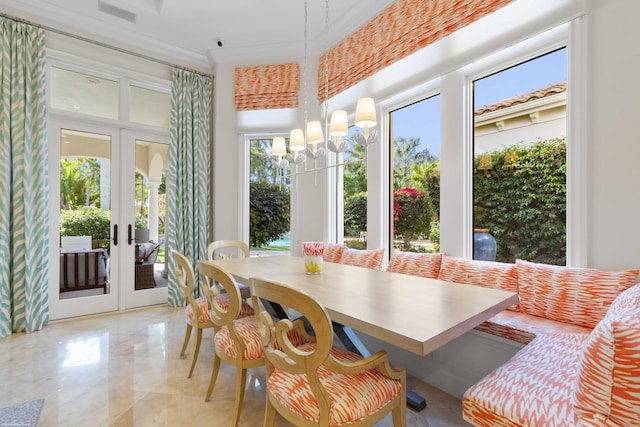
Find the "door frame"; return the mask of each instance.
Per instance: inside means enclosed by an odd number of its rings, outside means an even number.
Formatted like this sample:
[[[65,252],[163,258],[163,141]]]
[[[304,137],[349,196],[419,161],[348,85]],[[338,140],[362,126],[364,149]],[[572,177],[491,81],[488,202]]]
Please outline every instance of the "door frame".
[[[159,287],[135,291],[135,265],[133,261],[135,257],[135,245],[131,245],[130,255],[126,250],[121,263],[123,267],[120,272],[122,279],[119,283],[130,283],[131,286],[121,286],[120,303],[121,310],[166,303],[168,296],[168,287]],[[122,160],[124,169],[121,175],[130,177],[130,184],[121,188],[121,193],[122,218],[126,219],[123,230],[126,239],[126,228],[130,223],[135,227],[135,193],[134,180],[136,168],[135,161],[135,155],[126,155]],[[125,146],[135,146],[137,140],[141,140],[169,145],[169,138],[168,133],[123,129],[120,134]],[[169,255],[165,251],[165,257]]]

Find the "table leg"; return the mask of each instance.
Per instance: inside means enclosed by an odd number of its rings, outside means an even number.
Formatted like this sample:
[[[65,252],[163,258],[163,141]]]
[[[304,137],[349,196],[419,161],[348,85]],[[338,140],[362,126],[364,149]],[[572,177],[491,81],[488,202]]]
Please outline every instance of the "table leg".
[[[352,329],[343,325],[333,322],[333,328],[335,333],[338,338],[349,351],[359,354],[365,358],[371,355],[370,353]],[[406,393],[407,397],[407,406],[418,412],[426,408],[427,404],[424,398],[411,390],[407,389]]]

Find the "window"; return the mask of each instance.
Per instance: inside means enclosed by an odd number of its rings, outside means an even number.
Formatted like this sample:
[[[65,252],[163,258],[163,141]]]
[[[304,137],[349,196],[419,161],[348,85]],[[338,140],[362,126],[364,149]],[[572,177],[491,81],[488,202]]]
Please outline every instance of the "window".
[[[359,132],[358,128],[354,126],[350,126],[348,136],[343,140],[348,141],[349,147],[346,151],[342,153],[343,199],[344,212],[343,223],[343,237],[345,245],[358,249],[366,249],[367,215],[367,186],[366,163],[366,146],[357,143],[355,135]]]
[[[275,255],[290,251],[290,186],[288,177],[284,175],[290,173],[290,168],[283,169],[276,166],[274,156],[270,156],[273,138],[254,138],[249,140],[250,147],[249,214],[249,238],[252,254]]]
[[[474,259],[513,262],[518,258],[538,262],[561,265],[566,265],[567,178],[566,148],[567,76],[567,48],[562,48],[473,80],[473,129],[473,197]]]
[[[130,121],[143,124],[169,129],[170,105],[170,93],[146,88],[138,86],[130,85]]]
[[[118,81],[51,66],[51,108],[110,119],[119,119],[118,101],[119,85]]]
[[[440,165],[439,157],[440,151],[440,95],[436,95],[389,112],[390,133],[391,175],[390,189],[393,196],[390,211],[392,238],[389,247],[405,251],[418,252],[439,252],[439,204],[440,194],[439,187]]]

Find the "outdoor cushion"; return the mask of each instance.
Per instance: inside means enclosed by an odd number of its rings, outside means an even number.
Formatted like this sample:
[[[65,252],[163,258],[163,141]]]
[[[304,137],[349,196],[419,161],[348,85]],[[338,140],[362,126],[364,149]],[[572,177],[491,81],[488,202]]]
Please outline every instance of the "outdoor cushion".
[[[471,284],[491,288],[500,289],[512,292],[518,292],[518,283],[519,279],[515,265],[506,263],[487,261],[472,260],[458,257],[443,255],[439,275],[440,280],[464,284]],[[514,304],[507,309],[518,311],[518,304]]]
[[[426,253],[414,253],[410,252],[394,251],[387,267],[387,271],[418,276],[428,278],[437,278],[439,273],[442,257],[441,253],[434,254]]]
[[[362,267],[377,270],[381,270],[382,268],[383,260],[385,249],[367,250],[359,250],[350,248],[346,248],[340,262],[343,264]]]
[[[516,260],[520,309],[526,313],[559,321],[592,328],[604,317],[609,307],[618,295],[628,288],[633,286],[638,275],[638,270],[610,271],[587,268],[577,268],[534,263],[521,260]]]

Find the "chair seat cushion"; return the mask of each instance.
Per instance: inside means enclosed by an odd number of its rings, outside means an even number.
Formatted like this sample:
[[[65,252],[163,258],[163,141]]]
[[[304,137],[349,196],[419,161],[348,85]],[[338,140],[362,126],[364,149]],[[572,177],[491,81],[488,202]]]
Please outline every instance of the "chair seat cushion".
[[[331,400],[329,425],[335,426],[356,423],[366,418],[379,410],[391,400],[401,394],[402,387],[400,382],[386,377],[374,369],[361,374],[351,375],[337,374],[322,366],[319,370],[320,380],[327,391]],[[311,391],[305,375],[290,374],[276,369],[267,380],[267,389],[271,397],[275,399],[291,411],[306,419],[315,422],[319,422],[319,409]],[[342,349],[334,348],[331,353],[338,360],[344,362],[356,362],[363,357]],[[298,347],[304,351],[312,351],[314,343],[308,343]]]
[[[201,314],[200,318],[197,320],[201,323],[210,322],[210,315],[208,309],[208,305],[206,297],[201,297],[195,300],[199,307]],[[216,299],[223,310],[229,310],[230,301],[228,294],[217,294]],[[243,301],[241,307],[239,316],[242,317],[253,315],[254,313],[253,309],[250,305]],[[193,322],[194,318],[194,313],[191,305],[186,305],[185,312],[186,316],[189,323]]]
[[[572,402],[574,388],[577,380],[581,352],[590,334],[562,333],[563,334],[540,335],[511,359],[466,391],[462,399],[463,409],[463,418],[476,426],[496,427],[513,426],[526,426],[567,427],[577,425]]]
[[[250,315],[245,317],[239,318],[234,321],[234,328],[242,339],[245,347],[245,350],[242,355],[243,360],[253,360],[262,358],[264,354],[262,342],[256,319],[254,315]],[[237,354],[237,348],[226,324],[215,334],[214,338],[216,349],[231,358],[236,358]],[[294,346],[299,346],[306,343],[306,340],[295,331],[291,331],[288,336]]]

